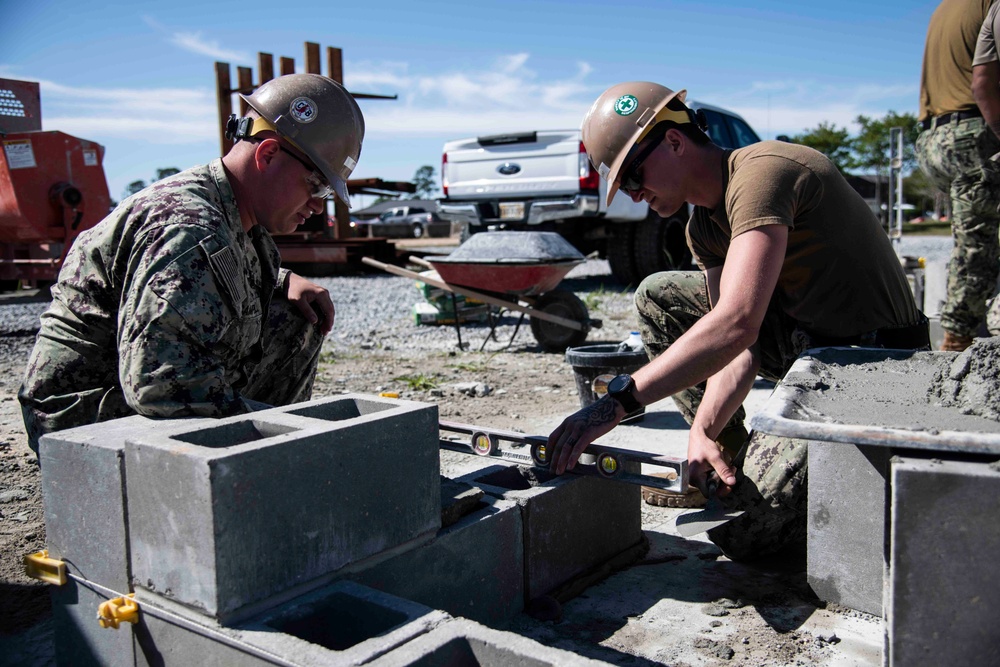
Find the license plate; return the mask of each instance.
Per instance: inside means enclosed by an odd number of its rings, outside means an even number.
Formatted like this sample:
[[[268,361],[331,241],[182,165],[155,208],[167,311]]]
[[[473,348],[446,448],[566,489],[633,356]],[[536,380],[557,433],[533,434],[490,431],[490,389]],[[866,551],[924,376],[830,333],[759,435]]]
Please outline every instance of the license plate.
[[[500,217],[502,219],[524,219],[524,202],[499,203]]]

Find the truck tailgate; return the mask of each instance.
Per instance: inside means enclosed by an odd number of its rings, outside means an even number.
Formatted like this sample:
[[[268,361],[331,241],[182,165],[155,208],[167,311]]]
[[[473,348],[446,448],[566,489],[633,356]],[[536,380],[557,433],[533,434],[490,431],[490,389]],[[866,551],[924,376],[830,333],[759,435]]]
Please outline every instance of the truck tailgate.
[[[451,142],[445,145],[446,160],[444,177],[448,185],[449,199],[476,198],[514,199],[522,197],[562,196],[579,192],[580,148],[578,131],[544,131],[529,134],[487,137]]]

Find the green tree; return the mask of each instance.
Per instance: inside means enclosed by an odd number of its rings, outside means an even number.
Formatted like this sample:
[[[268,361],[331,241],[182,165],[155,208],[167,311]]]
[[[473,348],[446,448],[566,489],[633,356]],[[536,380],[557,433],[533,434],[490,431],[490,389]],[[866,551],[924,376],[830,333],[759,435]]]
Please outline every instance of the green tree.
[[[163,179],[176,174],[180,172],[180,170],[174,167],[170,167],[168,168],[161,168],[156,170],[156,177],[154,181],[162,180]]]
[[[123,198],[126,198],[140,191],[146,187],[146,182],[143,180],[137,180],[128,184],[125,189],[123,194]]]
[[[901,127],[903,131],[903,144],[902,167],[904,173],[912,171],[916,166],[915,143],[919,130],[916,117],[911,113],[899,114],[890,110],[883,118],[871,118],[860,114],[855,121],[860,127],[859,133],[851,141],[851,147],[854,159],[854,167],[872,171],[881,176],[887,175],[889,167],[890,130],[894,127]]]
[[[417,169],[413,177],[413,182],[416,188],[413,199],[430,199],[437,189],[437,184],[434,179],[435,173],[435,168],[429,165],[424,165]]]
[[[844,128],[837,128],[833,123],[822,121],[816,128],[794,136],[789,141],[810,147],[826,155],[841,172],[845,172],[853,166],[851,147],[848,130]]]

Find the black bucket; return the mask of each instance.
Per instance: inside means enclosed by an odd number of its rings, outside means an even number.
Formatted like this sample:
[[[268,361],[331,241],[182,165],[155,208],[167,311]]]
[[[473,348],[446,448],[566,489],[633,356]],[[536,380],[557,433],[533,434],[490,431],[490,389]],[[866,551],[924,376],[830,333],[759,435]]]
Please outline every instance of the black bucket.
[[[573,366],[581,407],[587,407],[601,397],[593,391],[593,381],[600,375],[618,375],[624,373],[633,373],[649,362],[645,350],[633,350],[619,351],[619,343],[608,343],[569,348],[565,354],[566,361]],[[644,407],[632,415],[644,415]]]

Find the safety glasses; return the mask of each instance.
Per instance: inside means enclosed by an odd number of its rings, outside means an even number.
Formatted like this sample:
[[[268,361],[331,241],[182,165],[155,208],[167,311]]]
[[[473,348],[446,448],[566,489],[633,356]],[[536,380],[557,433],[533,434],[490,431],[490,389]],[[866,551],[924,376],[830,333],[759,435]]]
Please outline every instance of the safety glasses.
[[[308,162],[283,146],[279,143],[280,150],[291,156],[303,166],[307,171],[306,180],[311,188],[310,196],[313,198],[326,199],[334,194],[334,189],[320,173]]]
[[[627,168],[622,171],[619,188],[622,192],[631,197],[641,189],[643,185],[643,179],[639,172],[644,162],[663,140],[665,132],[649,142],[645,147],[637,151],[635,157]]]

